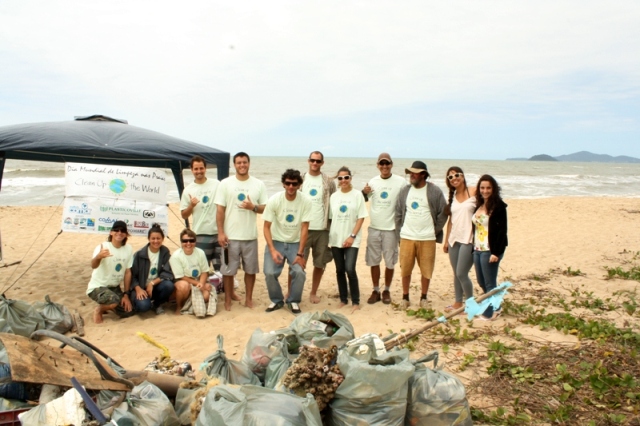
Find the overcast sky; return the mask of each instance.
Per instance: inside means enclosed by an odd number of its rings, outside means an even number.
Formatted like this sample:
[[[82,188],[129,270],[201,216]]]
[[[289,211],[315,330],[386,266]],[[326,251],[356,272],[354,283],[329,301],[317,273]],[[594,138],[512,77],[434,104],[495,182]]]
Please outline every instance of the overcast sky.
[[[640,1],[628,1],[360,1],[147,1],[1,0],[0,5],[0,125],[67,120],[79,115],[101,114],[128,120],[130,124],[233,152],[244,150],[253,155],[306,155],[317,148],[332,156],[375,156],[385,150],[398,157],[481,159],[500,159],[540,154],[561,155],[583,150],[599,153],[640,157]]]

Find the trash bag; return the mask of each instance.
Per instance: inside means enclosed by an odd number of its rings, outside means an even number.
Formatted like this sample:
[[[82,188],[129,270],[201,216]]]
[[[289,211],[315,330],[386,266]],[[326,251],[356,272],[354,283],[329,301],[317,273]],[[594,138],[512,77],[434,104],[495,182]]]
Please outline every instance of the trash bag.
[[[7,299],[0,294],[0,318],[5,319],[8,325],[15,334],[30,338],[31,333],[36,330],[45,328],[45,322],[43,317],[28,303],[24,301]]]
[[[10,381],[11,375],[11,369],[9,364],[2,363],[0,366],[0,397],[8,399],[26,401],[30,398],[28,386],[24,383]],[[8,380],[6,383],[3,381]]]
[[[283,339],[282,344],[276,354],[274,354],[266,369],[264,387],[274,390],[280,380],[286,373],[292,362],[288,354],[286,341]]]
[[[321,315],[319,312],[311,313],[305,313],[298,315],[291,324],[290,327],[296,334],[301,345],[308,345],[312,344],[321,348],[330,348],[333,344],[339,348],[348,341],[354,338],[354,328],[347,318],[342,314],[325,311]]]
[[[261,385],[260,379],[244,364],[238,361],[228,359],[223,348],[223,336],[218,334],[217,338],[218,350],[206,358],[201,365],[200,370],[204,370],[207,376],[212,377],[219,377],[226,383],[239,385],[248,384]]]
[[[4,318],[0,318],[0,332],[3,333],[10,333],[15,334],[7,322]],[[0,341],[0,345],[2,344]]]
[[[268,366],[276,355],[281,354],[286,343],[284,342],[282,337],[274,333],[263,333],[259,327],[253,333],[245,347],[245,351],[240,361],[248,367],[259,378],[261,382],[265,382],[265,377]]]
[[[70,388],[60,397],[45,404],[41,404],[26,412],[19,414],[18,417],[22,425],[37,426],[72,425],[82,425],[87,418],[87,413],[84,408],[85,406],[81,396],[76,389]]]
[[[314,398],[310,395],[304,398],[256,386],[246,385],[239,388],[234,388],[224,385],[220,385],[212,388],[208,393],[195,426],[206,426],[213,425],[234,426],[238,425],[249,426],[321,426],[322,424],[318,408]]]
[[[362,424],[370,425],[379,424],[403,426],[405,417],[407,401],[408,381],[416,369],[409,359],[409,351],[405,349],[377,355],[366,345],[350,347],[339,352],[338,357],[338,365],[345,378],[336,391],[335,397],[330,404],[331,409],[328,424],[349,426]],[[368,359],[363,355],[369,354]]]
[[[194,401],[196,392],[200,389],[196,388],[184,388],[180,387],[177,392],[174,405],[176,414],[178,417],[182,425],[191,425],[191,405]]]
[[[64,305],[52,302],[48,294],[45,297],[45,302],[36,302],[33,306],[36,311],[41,314],[45,321],[45,328],[61,334],[64,334],[72,329],[74,325],[74,322],[72,316],[69,311]]]
[[[461,426],[472,426],[472,420],[464,386],[458,378],[437,368],[438,352],[435,351],[413,362],[414,362],[416,369],[409,381],[408,401],[405,425],[410,426],[446,426],[450,425]],[[434,368],[428,368],[424,363],[433,360]]]
[[[158,387],[147,381],[143,381],[140,385],[134,387],[126,399],[128,416],[124,416],[119,407],[114,410],[113,420],[117,420],[122,417],[128,418],[135,417],[138,422],[141,426],[180,426],[181,424],[169,399]]]

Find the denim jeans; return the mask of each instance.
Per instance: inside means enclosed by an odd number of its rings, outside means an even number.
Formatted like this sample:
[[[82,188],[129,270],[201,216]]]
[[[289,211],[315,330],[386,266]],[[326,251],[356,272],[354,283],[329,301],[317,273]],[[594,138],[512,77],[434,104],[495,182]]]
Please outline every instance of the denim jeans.
[[[265,249],[263,266],[269,297],[273,303],[283,302],[284,298],[281,287],[278,279],[284,267],[285,262],[289,264],[289,274],[291,277],[291,291],[286,301],[288,303],[300,303],[306,278],[306,273],[299,264],[293,264],[296,259],[299,248],[299,243],[285,243],[277,241],[273,241],[274,248],[284,257],[283,263],[278,265],[273,260],[268,245]]]
[[[489,262],[491,255],[490,251],[473,251],[473,257],[476,273],[478,283],[484,292],[486,294],[497,287],[497,278],[499,270],[499,264],[503,256],[504,255],[500,255],[498,261],[493,263]],[[493,316],[494,308],[490,305],[483,314],[486,318],[490,318]]]
[[[350,292],[353,305],[359,305],[360,297],[358,277],[356,271],[356,264],[359,248],[353,247],[345,248],[331,247],[332,252],[336,269],[336,274],[338,285],[340,301],[345,304],[348,304],[348,298]],[[348,285],[347,283],[348,276]]]
[[[169,300],[170,297],[174,290],[174,283],[169,280],[163,280],[158,284],[154,285],[151,298],[146,298],[141,300],[137,300],[135,290],[130,292],[130,299],[136,312],[144,312],[148,311],[153,307],[157,308]]]
[[[464,244],[457,242],[453,246],[449,246],[448,255],[454,274],[454,280],[455,302],[460,303],[473,296],[473,285],[469,277],[469,273],[474,261],[472,253],[473,253],[473,244]]]

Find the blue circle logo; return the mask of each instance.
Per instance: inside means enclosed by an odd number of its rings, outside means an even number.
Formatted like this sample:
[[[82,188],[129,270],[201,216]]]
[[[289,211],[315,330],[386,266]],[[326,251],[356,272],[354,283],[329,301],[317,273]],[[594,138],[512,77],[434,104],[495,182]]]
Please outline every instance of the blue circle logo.
[[[293,222],[295,218],[294,219],[294,215],[290,214],[288,214],[285,218],[286,221],[290,223],[292,223]]]
[[[151,267],[150,274],[154,276],[158,273],[156,272],[158,272],[156,267],[153,267],[152,269]]]
[[[119,264],[116,264],[115,268],[116,272],[120,272],[121,271],[123,267],[122,264],[118,263]]]
[[[345,213],[347,210],[347,206],[345,205],[341,205],[339,209],[341,211],[339,212]]]
[[[388,198],[389,195],[388,192],[384,191],[380,194],[380,198],[384,199]]]
[[[120,194],[124,192],[126,188],[126,183],[121,179],[114,179],[110,181],[109,185],[109,189],[116,194]]]
[[[237,197],[239,201],[244,201],[246,198],[245,194],[243,193],[239,193]]]
[[[411,203],[411,208],[415,210],[416,209],[419,207],[419,203],[414,201],[414,202]]]
[[[310,190],[309,193],[312,196],[316,196],[318,193],[317,189],[314,188]]]
[[[197,278],[199,275],[199,271],[197,269],[193,269],[191,274],[193,278]]]
[[[205,195],[202,200],[202,202],[206,204],[211,199],[206,195]]]

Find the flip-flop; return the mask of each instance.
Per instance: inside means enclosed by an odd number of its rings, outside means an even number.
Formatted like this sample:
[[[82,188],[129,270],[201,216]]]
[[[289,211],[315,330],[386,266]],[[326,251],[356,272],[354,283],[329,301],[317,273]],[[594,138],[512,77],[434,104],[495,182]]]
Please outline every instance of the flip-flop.
[[[454,310],[456,309],[452,306],[454,305],[448,305],[448,306],[444,308],[444,312],[448,313],[453,311]]]

